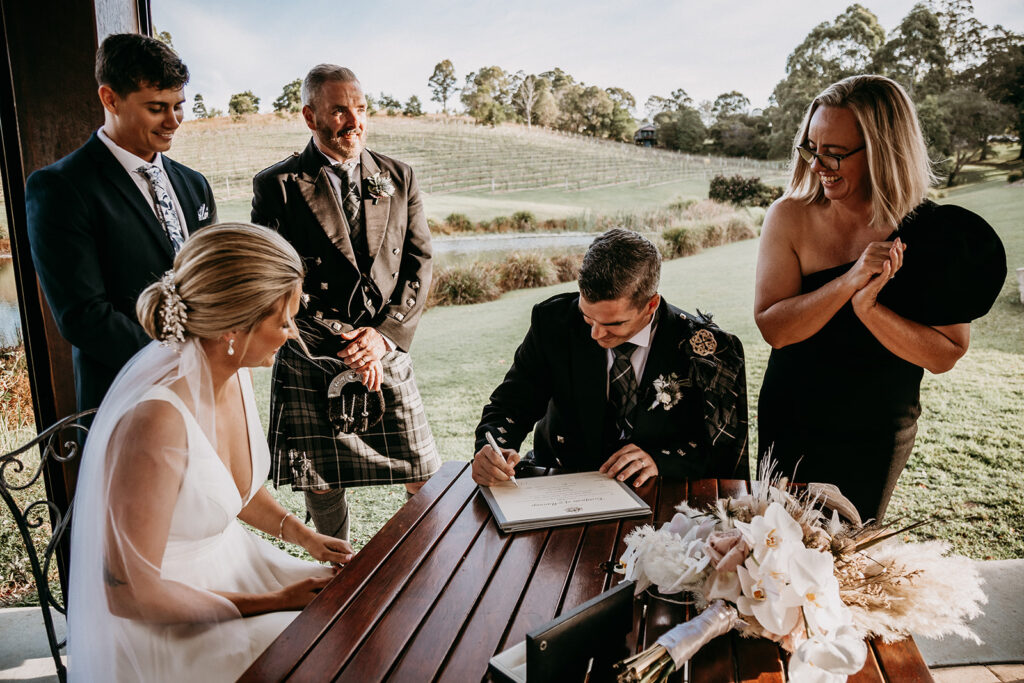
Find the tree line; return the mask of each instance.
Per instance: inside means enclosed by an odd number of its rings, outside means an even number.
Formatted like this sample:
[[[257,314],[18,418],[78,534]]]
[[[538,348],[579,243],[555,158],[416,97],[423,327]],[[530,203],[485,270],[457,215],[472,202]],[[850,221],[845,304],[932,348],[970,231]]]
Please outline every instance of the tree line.
[[[842,14],[813,28],[787,58],[784,78],[775,86],[767,108],[755,111],[747,97],[733,89],[710,101],[695,102],[682,88],[646,99],[642,119],[638,119],[635,96],[623,88],[586,84],[558,67],[536,74],[510,72],[495,64],[466,73],[461,87],[453,63],[447,59],[437,63],[428,81],[433,99],[447,115],[458,102],[478,124],[495,125],[509,121],[617,141],[630,141],[639,125],[653,125],[658,146],[680,151],[766,159],[784,158],[790,154],[795,133],[810,101],[829,84],[856,73],[878,73],[897,80],[915,101],[930,151],[952,185],[965,164],[986,158],[990,136],[1011,132],[1024,138],[1024,37],[999,25],[988,27],[975,18],[972,0],[929,0],[916,4],[892,31],[886,32],[873,12],[859,4],[850,5]],[[422,116],[422,104],[415,94],[404,103],[384,92],[366,95],[371,114]],[[299,112],[301,79],[288,83],[273,104],[275,112]],[[259,111],[259,99],[250,90],[232,95],[227,110],[234,118]],[[222,115],[219,109],[207,109],[200,93],[195,96],[193,113],[199,118]]]

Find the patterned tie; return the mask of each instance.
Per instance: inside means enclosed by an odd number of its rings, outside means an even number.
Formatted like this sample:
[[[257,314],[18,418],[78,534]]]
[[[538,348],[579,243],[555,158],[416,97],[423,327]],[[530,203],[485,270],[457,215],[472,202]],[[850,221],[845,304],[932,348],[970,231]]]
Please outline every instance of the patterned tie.
[[[349,225],[350,234],[355,238],[361,231],[360,217],[361,205],[358,183],[359,165],[354,162],[333,166],[342,183],[342,206]]]
[[[634,370],[630,359],[637,346],[631,342],[626,342],[612,349],[614,357],[609,376],[609,401],[615,411],[615,426],[618,433],[624,435],[627,439],[631,437],[633,428],[632,416],[637,404],[638,385]]]
[[[184,240],[177,212],[166,186],[163,172],[156,165],[146,165],[135,169],[148,180],[154,200],[158,218],[161,222],[171,244],[174,254],[178,253]]]

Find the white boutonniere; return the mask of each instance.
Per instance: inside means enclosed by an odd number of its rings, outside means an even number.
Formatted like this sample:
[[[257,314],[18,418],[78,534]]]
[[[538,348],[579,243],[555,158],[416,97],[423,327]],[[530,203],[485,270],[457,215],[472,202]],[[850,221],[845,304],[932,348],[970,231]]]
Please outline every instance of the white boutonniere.
[[[366,178],[367,189],[374,205],[382,198],[389,198],[394,195],[396,188],[390,176],[389,172],[377,172],[373,176]]]
[[[667,411],[674,407],[682,398],[682,388],[689,385],[689,381],[681,378],[675,373],[670,373],[667,378],[663,375],[659,375],[652,383],[654,391],[654,400],[648,410],[653,410],[659,407]]]
[[[209,218],[209,209],[204,202],[199,208],[197,214],[197,218],[200,222]]]

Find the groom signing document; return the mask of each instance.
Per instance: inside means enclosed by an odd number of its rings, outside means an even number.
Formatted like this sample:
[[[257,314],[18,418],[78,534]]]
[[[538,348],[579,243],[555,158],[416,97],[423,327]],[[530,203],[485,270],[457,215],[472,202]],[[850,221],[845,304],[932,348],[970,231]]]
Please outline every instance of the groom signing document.
[[[517,451],[535,425],[533,460],[537,466],[599,471],[639,486],[652,476],[748,478],[747,413],[743,352],[739,339],[715,326],[705,314],[691,315],[667,303],[658,293],[661,257],[657,247],[636,232],[613,228],[595,239],[587,251],[579,275],[579,293],[559,294],[533,307],[531,325],[502,383],[493,391],[476,431],[476,453],[472,464],[473,480],[485,486],[509,480],[520,457]],[[499,455],[486,441],[489,432],[503,451]]]

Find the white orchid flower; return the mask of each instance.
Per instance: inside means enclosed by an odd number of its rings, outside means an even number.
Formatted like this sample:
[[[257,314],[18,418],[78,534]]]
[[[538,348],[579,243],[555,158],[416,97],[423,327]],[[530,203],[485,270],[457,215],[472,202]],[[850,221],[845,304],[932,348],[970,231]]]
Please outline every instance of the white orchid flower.
[[[807,548],[799,548],[790,554],[790,584],[794,591],[801,599],[801,604],[812,632],[830,634],[840,627],[851,623],[852,617],[840,598],[838,582],[834,574],[834,559],[830,553]]]
[[[755,516],[749,523],[736,521],[734,525],[742,531],[747,542],[752,548],[754,557],[759,563],[764,561],[767,554],[774,551],[803,547],[802,539],[803,535],[801,527],[786,510],[783,505],[773,501],[768,507],[764,515]]]
[[[793,683],[844,683],[848,676],[855,674],[863,668],[867,653],[866,644],[850,626],[842,626],[831,636],[816,635],[801,643],[789,661],[789,680]]]
[[[753,615],[764,628],[771,633],[781,637],[791,632],[799,621],[801,599],[788,584],[785,573],[786,558],[777,556],[771,559],[782,560],[777,567],[771,560],[760,565],[753,558],[749,558],[744,565],[736,568],[741,588],[741,594],[736,601],[737,608],[741,614]]]

